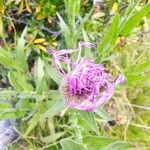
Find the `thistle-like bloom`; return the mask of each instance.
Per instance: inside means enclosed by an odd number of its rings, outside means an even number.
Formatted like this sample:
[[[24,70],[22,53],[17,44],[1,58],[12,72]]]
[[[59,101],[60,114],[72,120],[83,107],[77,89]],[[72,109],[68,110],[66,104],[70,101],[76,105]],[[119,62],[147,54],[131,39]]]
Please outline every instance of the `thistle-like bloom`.
[[[90,43],[80,42],[77,49],[73,50],[62,50],[58,51],[52,50],[49,51],[53,56],[54,63],[57,70],[61,73],[62,77],[62,80],[60,85],[59,86],[59,90],[61,95],[64,99],[65,102],[69,107],[81,110],[89,111],[93,111],[95,110],[101,105],[105,103],[113,96],[116,85],[121,84],[119,83],[124,83],[125,79],[123,75],[119,74],[115,79],[112,78],[110,74],[106,72],[104,66],[101,64],[95,64],[93,60],[83,57],[81,57],[81,52],[83,47],[87,47],[90,48],[95,47],[95,44]],[[71,59],[69,59],[69,55],[74,52],[78,52],[78,56],[76,61],[71,61]],[[67,67],[64,69],[61,64],[61,61],[65,63]]]

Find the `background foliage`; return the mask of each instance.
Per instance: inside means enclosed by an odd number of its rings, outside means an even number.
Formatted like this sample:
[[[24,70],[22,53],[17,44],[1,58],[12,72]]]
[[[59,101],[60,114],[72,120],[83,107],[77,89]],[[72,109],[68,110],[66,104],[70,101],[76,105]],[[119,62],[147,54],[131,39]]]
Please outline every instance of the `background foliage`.
[[[149,98],[150,90],[149,86],[150,48],[150,25],[149,21],[150,3],[138,0],[134,1],[116,0],[111,1],[107,0],[93,5],[93,1],[83,0],[66,0],[62,1],[56,0],[41,0],[37,1],[33,0],[0,0],[0,95],[0,99],[5,100],[11,100],[12,104],[5,104],[0,101],[0,120],[4,119],[17,118],[17,127],[14,127],[19,136],[14,143],[9,145],[9,149],[14,150],[19,149],[23,149],[27,150],[31,149],[40,150],[58,149],[69,150],[103,150],[150,149],[150,118],[148,117],[150,114]],[[95,58],[96,63],[103,63],[114,76],[121,72],[126,76],[127,81],[125,85],[118,87],[114,96],[107,104],[95,112],[91,113],[87,112],[69,109],[65,106],[61,97],[58,91],[58,87],[61,77],[52,65],[52,60],[47,51],[49,49],[76,48],[79,41],[92,42],[97,43],[97,49],[93,50],[89,49],[84,49],[84,56],[91,58]],[[127,121],[124,125],[109,126],[108,121],[118,115],[127,116]]]

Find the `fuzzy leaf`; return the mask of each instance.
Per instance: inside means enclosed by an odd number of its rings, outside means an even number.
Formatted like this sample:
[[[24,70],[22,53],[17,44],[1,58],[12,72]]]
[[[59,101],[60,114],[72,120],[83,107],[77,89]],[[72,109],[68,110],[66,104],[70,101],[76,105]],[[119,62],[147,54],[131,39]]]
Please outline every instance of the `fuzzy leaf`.
[[[46,64],[46,70],[49,76],[59,85],[61,81],[61,77],[62,78],[59,72],[54,68],[48,64]]]
[[[97,115],[106,121],[112,120],[111,116],[101,107],[99,107],[95,112]]]
[[[91,129],[93,131],[98,135],[99,133],[98,125],[97,124],[94,117],[94,114],[91,112],[79,111],[82,117],[85,122]]]
[[[63,101],[62,100],[58,100],[54,102],[53,103],[46,112],[42,114],[41,119],[44,119],[52,117],[58,114],[59,113],[66,107]]]

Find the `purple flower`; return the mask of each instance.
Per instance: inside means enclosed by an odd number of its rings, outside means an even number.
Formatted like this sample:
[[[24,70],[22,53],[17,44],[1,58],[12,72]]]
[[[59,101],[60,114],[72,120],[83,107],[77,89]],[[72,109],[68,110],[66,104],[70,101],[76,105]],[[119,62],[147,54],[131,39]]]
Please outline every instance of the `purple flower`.
[[[60,85],[59,84],[59,89],[60,93],[64,99],[65,102],[69,107],[81,110],[89,111],[93,111],[95,110],[101,105],[105,103],[111,98],[114,93],[115,86],[118,84],[126,82],[124,76],[120,74],[114,79],[112,78],[110,74],[106,72],[104,66],[101,64],[95,64],[94,61],[87,58],[81,57],[81,55],[82,47],[86,47],[90,48],[95,47],[95,44],[90,43],[80,42],[77,49],[73,50],[69,49],[70,50],[62,50],[58,51],[52,50],[49,51],[53,56],[55,66],[57,70],[61,73],[63,78]],[[77,60],[72,62],[70,58],[69,60],[69,55],[74,52],[78,52]],[[65,69],[62,67],[61,62],[63,62],[67,65]]]

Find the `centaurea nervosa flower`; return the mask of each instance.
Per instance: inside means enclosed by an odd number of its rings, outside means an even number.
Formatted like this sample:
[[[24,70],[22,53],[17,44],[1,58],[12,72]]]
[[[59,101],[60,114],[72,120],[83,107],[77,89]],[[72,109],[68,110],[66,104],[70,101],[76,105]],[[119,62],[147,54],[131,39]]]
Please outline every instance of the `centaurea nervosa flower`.
[[[53,55],[54,64],[58,71],[62,74],[62,78],[63,78],[60,85],[59,84],[59,89],[60,93],[64,99],[65,102],[69,107],[81,110],[89,111],[93,111],[95,110],[101,105],[105,103],[111,98],[114,93],[114,90],[116,85],[124,82],[125,81],[124,76],[120,74],[114,79],[112,78],[110,74],[106,72],[104,66],[101,64],[95,64],[93,60],[86,58],[81,56],[82,47],[86,47],[90,48],[95,47],[95,44],[90,43],[80,42],[77,49],[73,50],[62,50],[58,51],[52,50],[48,51]],[[76,61],[71,61],[71,59],[69,59],[69,55],[74,52],[78,52],[78,56]],[[60,62],[64,62],[67,66],[67,69],[63,69],[63,68]]]

